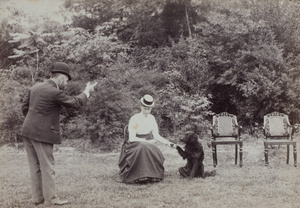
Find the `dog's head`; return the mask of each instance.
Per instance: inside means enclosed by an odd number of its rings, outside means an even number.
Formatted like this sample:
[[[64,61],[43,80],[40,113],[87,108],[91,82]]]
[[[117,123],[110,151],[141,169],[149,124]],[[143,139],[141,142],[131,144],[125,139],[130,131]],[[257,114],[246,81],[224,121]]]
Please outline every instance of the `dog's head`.
[[[185,143],[185,144],[197,142],[198,141],[198,137],[194,132],[190,131],[189,131],[185,133],[184,137],[180,139],[180,141]]]

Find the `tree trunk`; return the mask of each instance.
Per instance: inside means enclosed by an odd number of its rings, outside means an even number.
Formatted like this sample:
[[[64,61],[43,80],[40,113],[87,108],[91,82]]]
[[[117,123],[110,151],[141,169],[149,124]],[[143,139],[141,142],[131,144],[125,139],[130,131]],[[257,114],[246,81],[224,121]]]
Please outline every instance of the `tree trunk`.
[[[192,35],[189,21],[189,15],[188,14],[187,5],[185,5],[185,11],[187,23],[189,35],[189,38],[192,38]]]

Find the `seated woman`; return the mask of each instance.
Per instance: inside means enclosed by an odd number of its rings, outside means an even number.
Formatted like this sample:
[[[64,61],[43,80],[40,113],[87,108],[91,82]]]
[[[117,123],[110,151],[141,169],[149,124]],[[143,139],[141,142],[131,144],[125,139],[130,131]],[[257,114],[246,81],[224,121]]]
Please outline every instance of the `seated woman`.
[[[157,146],[153,142],[152,136],[156,140],[173,147],[175,146],[173,143],[161,137],[158,131],[158,126],[154,116],[150,113],[154,105],[153,97],[149,95],[145,95],[141,100],[141,112],[132,116],[129,122],[128,129],[129,135],[129,139],[123,144],[119,160],[120,176],[122,182],[127,183],[134,183],[157,182],[162,180],[164,175],[164,165],[163,167],[164,158],[161,152]]]

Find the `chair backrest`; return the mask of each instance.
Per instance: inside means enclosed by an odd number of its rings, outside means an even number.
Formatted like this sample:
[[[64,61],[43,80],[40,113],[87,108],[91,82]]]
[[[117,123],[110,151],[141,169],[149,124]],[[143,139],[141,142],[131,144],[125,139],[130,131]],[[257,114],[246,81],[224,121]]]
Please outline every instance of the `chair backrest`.
[[[221,112],[223,113],[217,114],[214,116],[213,117],[213,126],[214,134],[220,136],[237,136],[238,134],[238,128],[237,130],[238,125],[236,116],[232,114],[230,114],[226,112]]]
[[[127,142],[129,138],[128,126],[127,124],[124,128],[123,133],[124,142]]]
[[[273,112],[264,116],[264,124],[265,134],[268,136],[287,136],[291,133],[289,128],[290,124],[289,121],[288,116],[282,113],[277,112]]]

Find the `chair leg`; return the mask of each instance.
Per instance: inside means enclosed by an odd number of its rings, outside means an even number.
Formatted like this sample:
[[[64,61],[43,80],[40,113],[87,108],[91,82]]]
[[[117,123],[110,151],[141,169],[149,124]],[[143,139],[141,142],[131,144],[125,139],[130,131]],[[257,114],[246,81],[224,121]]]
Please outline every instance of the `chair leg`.
[[[240,167],[242,167],[243,163],[243,144],[241,142],[240,146],[240,150],[239,153],[240,155],[239,154],[240,158]]]
[[[238,152],[238,146],[239,145],[235,144],[235,165],[237,165],[237,162],[238,158],[237,160]]]
[[[213,164],[215,168],[216,166],[216,145],[212,144],[212,150]]]
[[[268,151],[266,143],[264,146],[265,146],[264,154],[265,156],[265,166],[266,166],[270,165],[268,163]]]
[[[217,145],[215,145],[215,159],[216,165],[218,165],[217,152]]]
[[[296,144],[293,145],[294,161],[294,166],[297,167],[297,153]]]
[[[289,164],[289,157],[290,153],[289,155],[290,151],[289,145],[287,145],[287,159],[286,163]]]

